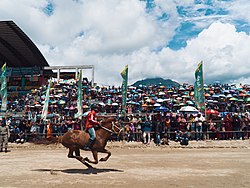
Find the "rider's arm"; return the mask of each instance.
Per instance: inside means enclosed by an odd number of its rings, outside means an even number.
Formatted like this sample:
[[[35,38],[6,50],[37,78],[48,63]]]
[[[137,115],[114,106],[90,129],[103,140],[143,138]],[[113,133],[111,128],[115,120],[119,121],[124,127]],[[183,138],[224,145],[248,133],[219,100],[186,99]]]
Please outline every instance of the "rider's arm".
[[[89,120],[89,122],[93,125],[100,125],[100,123],[94,119],[94,115],[92,114],[91,113]]]

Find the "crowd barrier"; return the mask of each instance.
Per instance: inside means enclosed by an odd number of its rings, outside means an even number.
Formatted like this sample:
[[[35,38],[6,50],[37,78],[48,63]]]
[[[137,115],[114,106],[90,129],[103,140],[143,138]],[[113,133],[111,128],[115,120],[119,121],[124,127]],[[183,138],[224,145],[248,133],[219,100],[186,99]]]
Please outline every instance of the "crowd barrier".
[[[250,131],[214,131],[216,132],[210,131],[203,131],[199,132],[195,131],[188,131],[184,133],[185,135],[186,133],[190,141],[191,140],[198,140],[196,135],[199,135],[199,140],[223,140],[238,139],[236,140],[245,139],[249,139],[250,137]],[[139,132],[129,133],[125,132],[119,135],[115,133],[112,134],[109,140],[110,141],[128,141],[143,142],[143,135],[142,137],[143,132]],[[50,138],[47,138],[48,134],[36,133],[24,133],[21,138],[23,138],[26,142],[37,142],[46,140],[50,140]],[[183,134],[183,133],[183,132],[177,131],[170,131],[159,133],[158,133],[151,131],[151,137],[154,142],[158,134],[159,135],[161,139],[166,138],[174,141],[177,135]],[[20,138],[17,134],[11,134],[9,141],[14,143],[16,139]],[[51,136],[55,138],[62,136],[64,134],[52,133]]]

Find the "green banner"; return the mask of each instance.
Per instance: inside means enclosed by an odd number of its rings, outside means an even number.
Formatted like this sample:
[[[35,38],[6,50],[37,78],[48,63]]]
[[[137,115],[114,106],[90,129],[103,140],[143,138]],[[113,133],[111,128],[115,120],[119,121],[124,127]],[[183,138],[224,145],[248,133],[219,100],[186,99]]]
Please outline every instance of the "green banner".
[[[122,88],[122,112],[125,116],[126,113],[126,109],[127,95],[127,90],[128,74],[128,65],[126,65],[124,69],[121,73],[122,79],[123,77]]]
[[[205,102],[204,91],[203,74],[203,62],[199,63],[197,68],[195,72],[195,80],[196,78],[194,85],[194,96],[196,104],[198,108],[201,112],[205,113]]]
[[[1,72],[2,70],[1,77],[1,89],[0,91],[2,100],[1,111],[5,112],[7,109],[7,88],[6,73],[6,62],[2,67],[2,68]]]
[[[75,118],[83,117],[82,116],[83,112],[82,107],[82,71],[81,69],[78,75],[77,82],[78,89],[77,92],[78,97],[77,100],[77,108],[78,112],[75,114]]]
[[[45,102],[43,106],[41,117],[42,120],[46,120],[48,112],[49,98],[50,89],[51,85],[51,80],[50,78],[46,92]]]

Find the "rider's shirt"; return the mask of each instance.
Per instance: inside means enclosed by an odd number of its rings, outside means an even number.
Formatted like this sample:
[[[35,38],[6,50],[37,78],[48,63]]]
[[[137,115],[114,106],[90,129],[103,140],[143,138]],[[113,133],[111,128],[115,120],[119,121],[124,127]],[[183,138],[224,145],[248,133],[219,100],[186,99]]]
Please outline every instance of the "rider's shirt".
[[[89,130],[87,129],[94,127],[92,126],[97,125],[100,123],[95,120],[96,118],[96,112],[93,110],[89,112],[86,119],[86,130]]]

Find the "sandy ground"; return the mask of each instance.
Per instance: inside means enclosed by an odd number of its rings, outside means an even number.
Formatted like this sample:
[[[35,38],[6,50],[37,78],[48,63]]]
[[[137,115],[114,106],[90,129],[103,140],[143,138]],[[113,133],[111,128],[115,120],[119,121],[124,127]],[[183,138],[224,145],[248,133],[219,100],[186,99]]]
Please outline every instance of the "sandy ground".
[[[88,168],[76,160],[67,158],[67,149],[60,145],[37,145],[26,143],[22,145],[10,144],[10,148],[11,152],[5,153],[0,153],[0,187],[33,187],[51,187],[55,188],[60,187],[65,188],[71,187],[75,188],[80,187],[115,187],[144,188],[153,187],[158,188],[162,187],[209,188],[213,187],[217,188],[224,187],[230,188],[241,187],[249,187],[250,183],[250,150],[249,140],[242,141],[192,141],[188,147],[182,147],[177,143],[171,141],[169,146],[162,146],[158,147],[153,144],[146,146],[139,143],[108,143],[108,148],[113,154],[107,162],[100,162],[91,169]],[[91,152],[81,152],[82,156],[92,157]],[[100,158],[105,155],[99,154]]]

